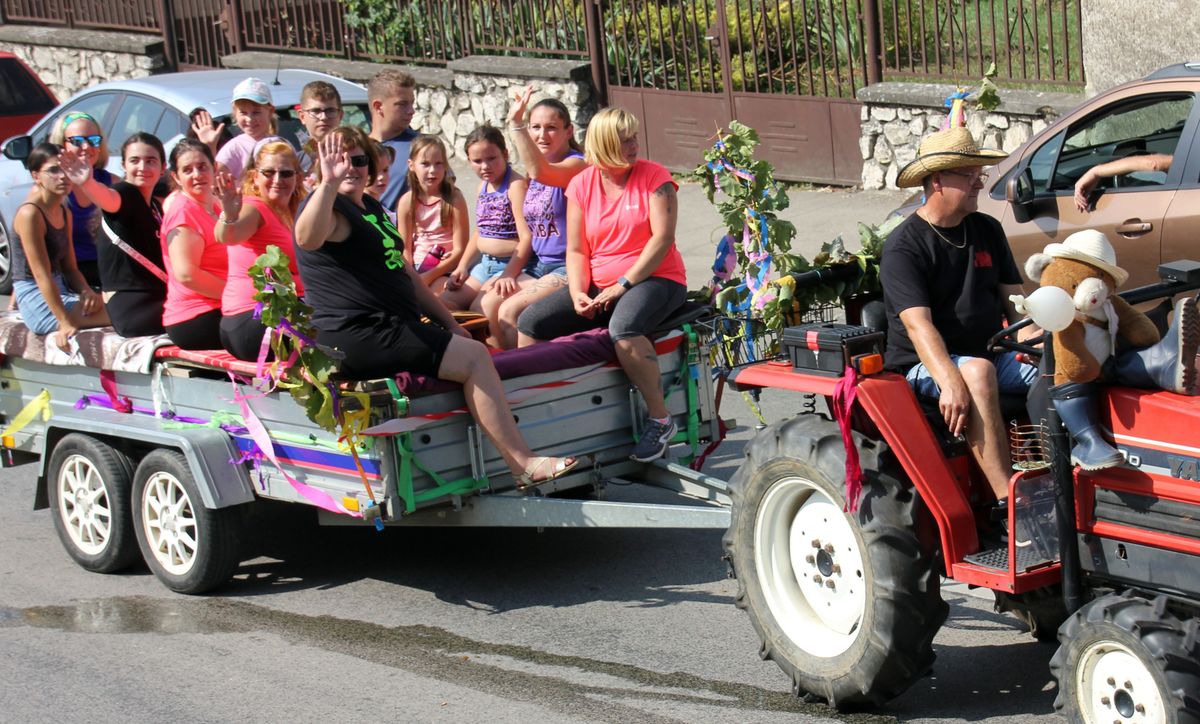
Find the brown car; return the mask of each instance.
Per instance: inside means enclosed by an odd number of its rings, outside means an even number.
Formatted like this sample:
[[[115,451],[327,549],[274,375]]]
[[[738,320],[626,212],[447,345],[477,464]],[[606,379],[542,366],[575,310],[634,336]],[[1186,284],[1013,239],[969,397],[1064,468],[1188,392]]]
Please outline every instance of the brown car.
[[[1033,137],[992,170],[979,199],[979,210],[1001,220],[1019,266],[1050,242],[1059,242],[1078,229],[1091,228],[1103,231],[1113,243],[1119,264],[1131,273],[1125,289],[1158,280],[1156,269],[1160,263],[1180,259],[1200,259],[1200,120],[1200,62],[1168,66],[1140,80],[1124,84],[1093,97]],[[1091,211],[1079,212],[1073,199],[1075,182],[1091,167],[1129,155],[1165,154],[1175,157],[1168,172],[1136,172],[1101,180],[1091,198]],[[911,202],[897,212],[909,213],[916,207]]]

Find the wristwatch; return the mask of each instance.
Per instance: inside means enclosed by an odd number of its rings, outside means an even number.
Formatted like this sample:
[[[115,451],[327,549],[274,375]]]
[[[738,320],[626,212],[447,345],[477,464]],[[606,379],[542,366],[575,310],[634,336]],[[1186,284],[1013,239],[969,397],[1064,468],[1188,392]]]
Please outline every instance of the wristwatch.
[[[635,285],[624,276],[621,276],[616,282],[627,290],[631,288]]]

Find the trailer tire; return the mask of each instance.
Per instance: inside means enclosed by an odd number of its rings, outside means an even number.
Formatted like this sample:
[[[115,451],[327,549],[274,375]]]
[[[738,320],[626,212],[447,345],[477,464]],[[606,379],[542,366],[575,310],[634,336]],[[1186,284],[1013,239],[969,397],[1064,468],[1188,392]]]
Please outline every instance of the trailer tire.
[[[227,582],[240,561],[241,511],[237,508],[208,509],[204,508],[197,484],[183,455],[175,450],[159,449],[148,454],[139,465],[134,476],[134,524],[142,556],[157,578],[173,592],[188,594],[204,593]]]
[[[111,573],[128,567],[138,561],[138,549],[133,524],[130,500],[134,464],[124,453],[93,437],[78,433],[69,433],[56,444],[51,455],[46,485],[56,531],[67,553],[84,569],[99,573]]]
[[[1067,620],[1059,632],[1060,647],[1050,661],[1051,672],[1059,686],[1054,706],[1070,721],[1104,721],[1159,722],[1167,724],[1195,724],[1200,721],[1200,618],[1181,619],[1167,609],[1167,598],[1161,595],[1150,601],[1129,591],[1119,594],[1110,594],[1088,603]]]
[[[935,656],[931,644],[949,609],[940,596],[940,581],[933,554],[923,549],[916,532],[920,501],[885,444],[854,434],[864,475],[864,490],[857,513],[844,513],[845,449],[836,423],[810,413],[775,424],[757,435],[747,448],[747,458],[731,480],[732,523],[723,540],[727,556],[738,583],[737,605],[747,611],[762,643],[760,656],[774,660],[792,680],[795,695],[815,694],[837,707],[877,705],[895,697],[931,670]]]

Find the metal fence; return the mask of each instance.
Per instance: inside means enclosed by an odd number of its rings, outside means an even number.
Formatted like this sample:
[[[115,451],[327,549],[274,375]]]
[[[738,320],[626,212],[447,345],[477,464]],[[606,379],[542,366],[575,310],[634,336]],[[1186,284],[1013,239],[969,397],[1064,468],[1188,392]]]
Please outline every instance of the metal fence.
[[[1047,83],[1066,86],[1083,87],[1081,0],[879,0],[879,24],[883,41],[883,71],[887,76],[976,80],[994,61],[999,79],[1032,84]]]
[[[161,28],[158,12],[160,0],[1,0],[0,7],[5,22],[31,24],[60,25],[70,28],[159,32]]]
[[[655,87],[697,92],[733,92],[851,97],[859,86],[885,78],[949,80],[973,84],[994,61],[1001,81],[1083,87],[1080,0],[600,0],[602,23],[594,23],[588,9],[591,0],[151,0],[0,0],[3,22],[60,25],[69,27],[163,32],[171,59],[185,66],[218,66],[222,54],[246,49],[323,55],[341,58],[440,65],[471,53],[583,59],[600,53],[611,83],[629,87]]]

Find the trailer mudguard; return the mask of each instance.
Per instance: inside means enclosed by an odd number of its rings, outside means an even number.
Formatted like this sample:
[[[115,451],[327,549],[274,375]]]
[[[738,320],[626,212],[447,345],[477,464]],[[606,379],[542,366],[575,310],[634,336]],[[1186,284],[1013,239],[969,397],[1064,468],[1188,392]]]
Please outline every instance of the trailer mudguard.
[[[68,432],[82,432],[101,439],[131,442],[141,446],[173,448],[180,451],[184,456],[199,487],[202,503],[206,508],[217,509],[248,503],[256,498],[246,466],[232,463],[242,456],[226,432],[218,428],[194,427],[175,429],[161,429],[159,421],[149,417],[121,414],[119,423],[112,420],[115,415],[106,415],[104,421],[57,413],[46,425],[45,434],[36,445],[40,446],[39,475],[39,508],[45,507],[42,483],[45,479],[47,466],[52,450],[47,447],[48,440],[57,441]]]

